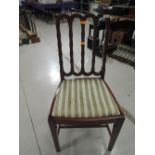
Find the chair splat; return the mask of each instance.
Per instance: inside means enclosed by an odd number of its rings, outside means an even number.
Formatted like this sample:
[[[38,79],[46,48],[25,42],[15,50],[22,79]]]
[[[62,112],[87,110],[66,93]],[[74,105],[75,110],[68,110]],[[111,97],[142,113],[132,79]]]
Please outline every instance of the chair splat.
[[[81,20],[80,24],[81,22],[81,73],[84,73],[85,71],[84,67],[85,53],[85,22],[86,24],[85,20]]]
[[[57,36],[58,44],[59,60],[60,66],[61,80],[63,80],[65,76],[76,75],[74,76],[87,75],[85,76],[95,75],[99,76],[104,77],[106,57],[105,57],[107,45],[104,46],[103,61],[103,63],[102,70],[98,72],[95,71],[95,54],[97,45],[96,44],[96,40],[98,36],[98,26],[99,18],[103,17],[100,15],[96,16],[92,14],[88,14],[84,16],[83,16],[79,14],[74,14],[70,16],[65,14],[62,14],[56,17],[56,24]],[[88,18],[91,18],[93,21],[94,29],[93,40],[93,44],[92,59],[91,68],[90,72],[86,72],[85,69],[85,31],[85,27]],[[80,19],[81,29],[81,67],[80,72],[76,72],[74,68],[74,62],[73,39],[73,22],[75,18],[76,18]],[[62,46],[61,35],[60,26],[60,22],[62,19],[66,19],[68,24],[69,30],[69,39],[70,57],[70,62],[71,68],[69,72],[68,73],[64,71],[63,56]],[[104,44],[108,44],[108,39],[106,39]],[[108,32],[110,31],[105,31]]]

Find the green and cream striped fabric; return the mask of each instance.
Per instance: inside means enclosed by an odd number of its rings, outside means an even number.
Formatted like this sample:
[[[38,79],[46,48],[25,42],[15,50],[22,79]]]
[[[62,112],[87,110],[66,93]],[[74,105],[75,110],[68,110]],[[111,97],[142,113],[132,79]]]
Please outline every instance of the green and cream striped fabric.
[[[103,80],[99,79],[75,79],[73,80],[64,80],[60,87],[60,91],[59,91],[55,101],[52,113],[52,116],[61,117],[78,118],[99,117],[106,116],[119,115],[120,113],[116,104],[111,94],[108,89]]]

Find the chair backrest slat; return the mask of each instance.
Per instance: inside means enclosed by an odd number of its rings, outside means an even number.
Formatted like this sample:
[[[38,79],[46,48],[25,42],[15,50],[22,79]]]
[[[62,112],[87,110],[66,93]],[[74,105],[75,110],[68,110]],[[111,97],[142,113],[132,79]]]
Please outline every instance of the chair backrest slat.
[[[74,71],[74,65],[73,52],[73,35],[72,24],[72,20],[69,20],[69,38],[70,44],[69,42],[70,46],[70,58],[71,70],[72,74]]]
[[[99,76],[99,74],[102,78],[104,77],[105,67],[106,56],[106,52],[108,41],[108,40],[107,34],[105,36],[107,37],[105,40],[105,45],[104,46],[102,70],[98,72],[95,71],[95,54],[97,46],[96,44],[96,40],[98,36],[98,28],[99,18],[104,16],[101,15],[97,16],[96,16],[92,14],[88,14],[84,16],[83,16],[79,14],[75,14],[70,16],[65,14],[61,14],[56,17],[56,24],[57,36],[58,44],[59,60],[60,66],[61,80],[63,80],[65,76],[75,75],[76,76],[84,75],[89,76],[93,74]],[[63,61],[62,44],[61,39],[60,22],[62,19],[66,19],[68,24],[69,30],[69,38],[70,56],[70,61],[71,69],[67,74],[64,70]],[[73,22],[75,18],[76,18],[80,19],[81,27],[81,68],[79,72],[76,72],[74,68],[74,62],[73,39]],[[90,18],[93,20],[93,24],[94,30],[93,36],[92,55],[92,59],[91,68],[90,72],[86,72],[85,69],[84,65],[85,63],[85,44],[86,46],[85,39],[85,27],[86,21],[89,17]],[[106,24],[106,28],[109,28],[108,25],[109,24]],[[106,33],[110,32],[108,31],[106,31]]]
[[[105,68],[106,58],[108,46],[109,39],[110,35],[109,36],[110,32],[110,18],[105,18],[105,33],[104,38],[105,38],[103,50],[104,52],[103,51],[102,62],[101,77],[103,79],[104,79],[105,73]]]
[[[59,58],[60,70],[61,80],[65,79],[64,78],[64,71],[63,64],[62,51],[61,35],[60,28],[60,20],[57,19],[56,22],[57,37],[58,43],[58,50]]]
[[[81,21],[81,73],[84,73],[85,71],[84,67],[85,53],[85,26],[84,22],[86,21],[82,20]]]
[[[92,48],[93,46],[92,50],[93,48],[92,53],[93,51],[92,56],[92,68],[91,72],[94,73],[95,73],[95,59],[96,45],[97,32],[98,34],[97,30],[98,32],[98,18],[94,18],[94,25],[93,23],[94,27],[93,25],[94,29],[93,40],[93,44]]]

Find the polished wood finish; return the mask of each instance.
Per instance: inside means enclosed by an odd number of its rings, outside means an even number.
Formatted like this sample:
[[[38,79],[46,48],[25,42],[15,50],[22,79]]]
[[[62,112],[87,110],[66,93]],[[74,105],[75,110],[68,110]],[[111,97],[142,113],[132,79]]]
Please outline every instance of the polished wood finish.
[[[103,16],[99,15],[101,16],[96,16],[92,14],[88,14],[84,16],[77,14],[71,15],[71,16],[64,14],[57,16],[56,21],[57,36],[58,42],[58,50],[60,67],[61,81],[61,82],[67,77],[65,76],[69,76],[73,75],[76,76],[84,75],[90,78],[89,75],[97,75],[103,80],[104,80],[105,70],[105,65],[106,59],[107,49],[109,38],[109,29],[110,21],[109,17],[105,17],[105,41],[104,43],[102,57],[103,55],[102,67],[100,71],[98,72],[95,71],[95,52],[97,47],[96,46],[96,40],[98,36],[98,26],[99,18]],[[56,97],[60,87],[61,83],[60,84],[54,97],[52,103],[51,108],[49,114],[48,120],[52,135],[56,149],[59,153],[60,149],[58,138],[59,132],[61,128],[83,128],[102,127],[106,127],[108,131],[110,136],[110,140],[108,148],[108,150],[112,150],[113,147],[118,135],[122,125],[124,121],[124,115],[118,103],[117,103],[119,111],[120,111],[120,115],[110,116],[105,117],[85,118],[71,118],[59,117],[55,117],[51,116],[54,105]],[[94,23],[93,45],[93,53],[91,70],[90,72],[86,72],[84,66],[85,48],[85,42],[84,44],[85,36],[85,26],[87,18],[92,18]],[[73,36],[72,25],[73,21],[75,18],[79,18],[81,22],[81,43],[82,41],[81,48],[81,67],[80,72],[75,72],[74,68],[73,47]],[[66,19],[69,29],[69,36],[70,56],[70,60],[71,68],[70,72],[66,73],[64,70],[63,61],[63,55],[61,37],[60,26],[60,22],[62,19]],[[111,132],[109,127],[108,125],[111,123],[115,124],[114,125],[113,129]],[[109,91],[111,92],[110,88],[108,87]],[[113,97],[115,96],[111,93]],[[114,98],[116,102],[117,102],[115,98]]]
[[[117,122],[114,123],[113,128],[111,135],[110,140],[108,147],[108,150],[111,151],[115,143],[120,131],[125,119],[123,117],[122,119],[118,119]]]
[[[103,17],[100,15],[96,16],[92,14],[88,14],[84,16],[83,16],[79,14],[75,14],[71,16],[65,15],[67,14],[63,14],[56,17],[56,22],[57,36],[58,42],[59,60],[60,66],[61,80],[62,80],[66,77],[64,76],[69,76],[73,75],[78,76],[84,75],[86,76],[95,75],[104,77],[104,73],[105,71],[104,66],[102,69],[104,70],[97,72],[95,70],[95,60],[96,44],[95,40],[97,39],[98,35],[98,26],[99,18]],[[84,44],[85,38],[85,27],[86,19],[88,18],[92,18],[94,26],[94,30],[93,39],[94,39],[93,44],[93,54],[91,70],[90,72],[86,72],[84,68],[85,46],[85,42]],[[73,32],[72,27],[73,21],[75,18],[79,18],[81,22],[81,68],[80,72],[76,72],[74,69],[73,46]],[[60,23],[60,22],[62,19],[66,19],[68,24],[69,30],[69,35],[70,53],[70,60],[71,68],[70,72],[66,73],[64,70],[63,61],[63,54],[61,38]],[[106,18],[106,29],[109,30],[107,27],[109,26],[109,22],[110,22],[109,18]],[[106,54],[107,43],[108,39],[106,39],[105,47],[104,52]],[[106,59],[104,55],[103,67]],[[110,38],[107,36],[108,34],[107,32],[106,38]]]
[[[60,148],[58,138],[58,133],[56,129],[56,124],[52,118],[52,117],[49,116],[48,119],[49,124],[52,135],[53,139],[56,149],[57,152],[60,152]]]

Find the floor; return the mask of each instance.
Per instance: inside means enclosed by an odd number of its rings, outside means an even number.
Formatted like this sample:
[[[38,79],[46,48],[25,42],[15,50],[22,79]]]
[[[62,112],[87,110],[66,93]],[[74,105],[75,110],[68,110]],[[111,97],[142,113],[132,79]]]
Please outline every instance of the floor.
[[[60,143],[62,150],[60,153],[56,153],[52,138],[47,121],[48,114],[53,96],[60,81],[57,44],[55,24],[51,23],[47,23],[41,19],[36,19],[36,24],[38,32],[38,35],[42,41],[40,43],[25,45],[21,46],[19,51],[20,63],[20,101],[20,155],[54,155],[58,154],[63,155],[122,155],[135,155],[135,126],[134,122],[135,110],[135,73],[134,68],[130,66],[110,58],[107,59],[106,68],[106,75],[105,79],[114,93],[125,113],[126,119],[120,134],[111,153],[106,150],[109,138],[108,132],[104,129],[64,129],[60,131]],[[77,19],[74,24],[74,38],[76,40],[75,49],[75,60],[77,61],[74,65],[77,71],[80,69],[79,49],[78,42],[80,43],[80,28]],[[64,53],[65,69],[69,70],[69,54],[67,50],[68,46],[67,30],[67,26],[65,22],[63,22],[61,28],[63,32],[62,38]],[[87,48],[86,53],[86,70],[90,68],[89,60],[91,59],[91,52]],[[101,59],[96,56],[96,69],[100,68]]]

